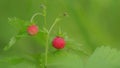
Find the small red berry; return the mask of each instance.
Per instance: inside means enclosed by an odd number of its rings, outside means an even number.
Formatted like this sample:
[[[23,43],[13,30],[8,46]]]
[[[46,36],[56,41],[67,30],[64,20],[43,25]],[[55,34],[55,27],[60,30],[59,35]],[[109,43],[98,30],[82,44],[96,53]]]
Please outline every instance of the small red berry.
[[[38,32],[38,26],[34,24],[29,26],[28,26],[27,30],[28,34],[32,35],[36,35]]]
[[[54,38],[52,42],[53,47],[57,49],[63,49],[64,48],[66,43],[65,42],[64,38],[58,36]]]

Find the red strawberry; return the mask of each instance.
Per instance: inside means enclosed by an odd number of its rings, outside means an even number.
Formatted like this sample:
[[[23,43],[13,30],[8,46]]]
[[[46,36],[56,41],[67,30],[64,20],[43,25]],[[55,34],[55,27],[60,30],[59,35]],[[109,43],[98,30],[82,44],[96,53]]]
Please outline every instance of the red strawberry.
[[[65,42],[64,38],[58,36],[54,38],[52,42],[54,48],[59,49],[63,49],[64,48],[66,43]]]
[[[37,34],[38,32],[38,26],[34,24],[33,24],[29,26],[28,26],[27,30],[28,34],[32,35],[32,36]]]

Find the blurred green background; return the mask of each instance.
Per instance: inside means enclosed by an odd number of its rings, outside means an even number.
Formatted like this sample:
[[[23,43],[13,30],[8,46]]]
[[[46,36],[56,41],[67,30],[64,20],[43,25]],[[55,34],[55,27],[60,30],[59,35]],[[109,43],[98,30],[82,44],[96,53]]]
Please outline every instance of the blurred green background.
[[[8,23],[8,18],[11,17],[16,17],[24,20],[29,21],[31,17],[34,13],[39,12],[42,10],[40,7],[41,4],[45,3],[47,7],[47,21],[48,25],[50,25],[58,15],[63,13],[66,12],[70,15],[69,16],[68,18],[63,20],[60,24],[62,28],[62,30],[68,34],[71,38],[82,44],[91,48],[96,48],[97,46],[106,45],[118,48],[120,48],[119,43],[120,45],[120,18],[120,8],[119,10],[120,4],[119,6],[120,1],[118,0],[72,0],[51,0],[53,1],[47,0],[46,2],[42,0],[0,0],[0,39],[0,43],[1,49],[9,40],[15,33],[16,32],[15,28]],[[16,45],[22,44],[23,48],[25,46],[31,43],[30,41],[26,40],[22,41],[21,39]],[[41,18],[43,17],[38,17],[38,19],[39,19],[37,22],[42,23],[39,20],[43,19]],[[22,42],[20,42],[21,40]],[[23,44],[21,43],[25,43]]]
[[[4,46],[8,43],[10,38],[16,34],[17,30],[17,29],[8,23],[8,18],[11,17],[16,17],[24,20],[29,21],[31,17],[34,13],[42,11],[42,10],[40,7],[41,4],[46,4],[47,10],[47,19],[48,27],[52,24],[55,18],[59,15],[65,13],[63,12],[67,12],[69,15],[68,17],[63,19],[60,23],[60,24],[62,28],[63,32],[67,33],[68,36],[73,39],[77,42],[81,44],[89,50],[93,51],[95,48],[102,45],[107,46],[111,46],[111,47],[119,49],[120,47],[120,0],[45,0],[47,1],[41,0],[0,0],[0,50],[1,55],[5,55],[5,54],[2,50]],[[29,53],[35,53],[39,52],[40,48],[36,41],[31,38],[24,38],[20,40],[16,42],[16,43],[9,51],[6,55],[11,54],[10,52],[17,54],[24,53],[24,54]],[[42,28],[43,18],[39,16],[35,18],[35,20],[38,24],[39,23],[40,28]]]

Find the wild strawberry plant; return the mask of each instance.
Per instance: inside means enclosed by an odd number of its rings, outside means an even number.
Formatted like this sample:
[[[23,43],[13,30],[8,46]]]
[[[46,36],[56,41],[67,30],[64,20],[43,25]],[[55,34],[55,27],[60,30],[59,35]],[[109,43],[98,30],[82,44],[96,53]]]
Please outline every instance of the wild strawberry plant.
[[[17,28],[18,28],[18,31],[16,35],[11,38],[8,44],[8,45],[5,46],[4,51],[8,51],[16,42],[17,41],[22,38],[27,37],[25,38],[31,37],[35,37],[32,39],[36,39],[40,44],[41,49],[44,49],[40,51],[38,56],[37,54],[37,57],[35,57],[32,55],[28,57],[24,56],[18,56],[6,57],[2,57],[2,60],[0,60],[0,67],[3,68],[120,68],[120,52],[115,49],[111,49],[110,47],[104,47],[104,46],[96,48],[96,49],[93,53],[93,54],[88,51],[85,48],[84,50],[84,46],[82,46],[76,42],[72,40],[66,35],[63,33],[61,29],[54,33],[57,33],[53,35],[53,32],[51,36],[51,32],[53,31],[54,26],[57,26],[57,23],[62,23],[59,21],[63,19],[61,17],[57,17],[54,21],[52,25],[51,25],[49,29],[47,25],[47,20],[46,15],[47,17],[46,9],[47,9],[45,5],[42,5],[43,11],[42,13],[35,13],[32,17],[30,21],[26,21],[16,18],[9,18],[9,22]],[[44,19],[44,25],[42,26],[38,26],[37,23],[34,22],[34,18],[38,15],[39,15],[43,17]],[[68,14],[64,13],[63,16],[65,16]],[[44,27],[42,29],[38,28],[40,27]]]

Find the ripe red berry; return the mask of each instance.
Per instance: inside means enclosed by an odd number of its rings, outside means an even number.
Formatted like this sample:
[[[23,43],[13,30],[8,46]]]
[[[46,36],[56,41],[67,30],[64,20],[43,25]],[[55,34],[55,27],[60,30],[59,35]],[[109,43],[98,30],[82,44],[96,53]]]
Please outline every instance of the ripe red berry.
[[[58,36],[54,38],[52,42],[53,47],[57,49],[63,49],[64,48],[66,43],[65,42],[64,38],[60,37],[59,38]]]
[[[33,24],[29,26],[28,26],[27,30],[28,34],[32,35],[36,35],[38,32],[38,26],[34,24]]]

